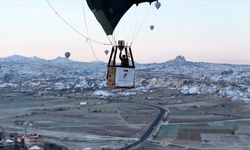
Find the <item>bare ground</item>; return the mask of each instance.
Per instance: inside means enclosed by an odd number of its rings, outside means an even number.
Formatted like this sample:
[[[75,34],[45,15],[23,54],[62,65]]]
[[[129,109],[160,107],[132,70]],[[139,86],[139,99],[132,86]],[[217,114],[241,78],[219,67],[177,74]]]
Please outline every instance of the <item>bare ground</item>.
[[[158,105],[169,110],[168,116],[165,118],[166,122],[163,122],[161,127],[155,135],[145,143],[136,149],[143,150],[164,150],[201,149],[222,150],[227,149],[231,150],[238,149],[250,149],[250,144],[248,144],[250,139],[250,105],[244,101],[238,100],[233,101],[229,98],[221,97],[214,95],[184,95],[175,90],[162,88],[160,89],[154,89],[153,91],[128,97],[122,97],[110,100],[101,100],[93,98],[91,94],[78,94],[77,97],[73,95],[60,97],[50,96],[44,97],[25,95],[18,93],[11,94],[5,93],[0,96],[1,100],[0,109],[0,125],[3,130],[6,129],[18,132],[22,132],[22,126],[16,126],[12,123],[15,119],[33,121],[37,125],[35,131],[45,135],[51,141],[65,145],[70,149],[85,148],[100,149],[101,146],[108,146],[114,149],[125,145],[139,138],[159,112],[157,109],[146,106],[142,103]],[[79,102],[86,101],[90,104],[85,108],[79,108]],[[33,112],[42,112],[45,110],[46,114],[24,115]],[[65,110],[59,111],[52,111],[58,108],[66,108]],[[136,104],[132,102],[140,102],[141,105]]]

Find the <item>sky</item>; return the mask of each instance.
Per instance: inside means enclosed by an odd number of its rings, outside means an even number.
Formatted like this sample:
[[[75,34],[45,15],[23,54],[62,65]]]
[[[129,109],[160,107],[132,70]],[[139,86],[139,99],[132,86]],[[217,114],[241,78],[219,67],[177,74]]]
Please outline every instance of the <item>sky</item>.
[[[204,62],[244,64],[250,64],[250,0],[160,0],[162,6],[158,11],[154,6],[154,4],[144,3],[137,7],[133,6],[125,15],[120,22],[114,34],[116,40],[121,39],[135,39],[132,46],[135,61],[141,63],[145,63],[164,62],[173,59],[178,55],[185,56],[186,60]],[[111,46],[103,45],[92,43],[93,49],[96,54],[97,58],[94,57],[89,42],[64,23],[51,9],[46,2],[46,0],[0,0],[0,58],[15,55],[20,55],[30,57],[35,56],[46,59],[54,59],[60,56],[63,57],[66,51],[70,51],[72,60],[83,61],[97,61],[95,60],[107,61],[109,57],[103,52],[107,49],[111,49]],[[60,15],[84,35],[89,34],[90,38],[107,44],[109,41],[103,30],[86,4],[86,0],[50,0],[50,2]],[[154,30],[150,30],[149,25],[154,25]],[[84,13],[86,17],[86,23],[84,20]]]

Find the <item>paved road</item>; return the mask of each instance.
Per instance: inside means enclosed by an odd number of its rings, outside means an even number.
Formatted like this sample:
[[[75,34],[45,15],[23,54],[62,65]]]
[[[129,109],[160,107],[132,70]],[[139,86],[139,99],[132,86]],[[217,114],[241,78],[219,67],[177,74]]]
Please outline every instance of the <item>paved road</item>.
[[[160,112],[153,122],[152,123],[146,132],[136,141],[135,142],[128,145],[124,147],[119,149],[120,150],[128,150],[133,148],[145,142],[155,130],[160,123],[162,119],[164,116],[164,115],[167,111],[167,110],[159,106],[148,104],[143,104],[146,105],[158,108],[160,111]]]

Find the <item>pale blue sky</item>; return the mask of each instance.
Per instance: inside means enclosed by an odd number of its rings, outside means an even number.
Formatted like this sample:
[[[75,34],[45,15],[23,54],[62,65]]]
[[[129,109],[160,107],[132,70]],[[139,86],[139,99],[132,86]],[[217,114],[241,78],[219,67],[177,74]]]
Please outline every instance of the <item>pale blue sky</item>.
[[[117,39],[130,36],[128,34],[133,32],[134,26],[143,22],[144,16],[137,22],[133,20],[139,18],[141,14],[150,14],[149,18],[139,33],[133,45],[134,56],[137,62],[145,63],[148,62],[163,62],[172,59],[178,55],[184,55],[188,60],[197,61],[227,63],[250,64],[250,0],[159,0],[162,4],[161,9],[157,11],[154,7],[146,3],[138,7],[134,7],[128,12],[119,25],[115,34]],[[65,51],[70,51],[72,55],[71,59],[83,61],[91,61],[95,60],[88,44],[83,38],[73,31],[58,18],[48,6],[45,0],[0,0],[0,18],[1,22],[0,29],[0,57],[13,55],[36,56],[47,59],[52,59],[58,56],[63,56]],[[81,5],[83,0],[49,0],[63,17],[79,30],[86,34],[83,18],[83,13]],[[96,40],[104,42],[108,42],[104,32],[86,5],[85,6],[88,26],[91,37]],[[110,49],[110,47],[93,44],[95,52],[100,60],[107,61],[108,57],[104,53],[104,49]],[[151,24],[155,24],[155,28],[152,32],[149,28]]]

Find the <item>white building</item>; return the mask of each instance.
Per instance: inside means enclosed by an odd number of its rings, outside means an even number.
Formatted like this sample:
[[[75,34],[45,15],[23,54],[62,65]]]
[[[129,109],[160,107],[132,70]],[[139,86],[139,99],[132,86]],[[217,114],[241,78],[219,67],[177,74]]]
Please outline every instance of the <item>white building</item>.
[[[33,146],[28,149],[29,150],[41,150],[43,149],[38,146]]]

